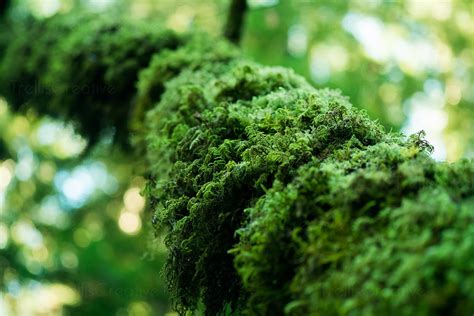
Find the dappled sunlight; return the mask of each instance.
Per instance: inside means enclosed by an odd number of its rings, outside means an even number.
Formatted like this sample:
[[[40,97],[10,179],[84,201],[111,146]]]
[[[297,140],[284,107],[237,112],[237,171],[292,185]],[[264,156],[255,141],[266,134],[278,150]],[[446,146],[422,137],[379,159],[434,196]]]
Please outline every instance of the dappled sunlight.
[[[342,94],[349,96],[352,104],[367,111],[370,117],[379,121],[389,130],[418,131],[425,128],[429,140],[434,141],[436,158],[454,161],[462,157],[472,157],[474,145],[474,135],[470,126],[474,125],[474,93],[472,88],[474,63],[471,43],[474,32],[474,18],[469,3],[461,0],[431,2],[412,0],[390,2],[353,0],[336,3],[329,1],[312,2],[308,1],[292,2],[282,1],[261,6],[249,13],[249,24],[243,44],[245,50],[260,62],[272,65],[282,65],[292,68],[309,79],[319,88],[329,87],[341,90]],[[424,102],[421,107],[419,98],[411,100],[418,93],[423,93],[425,81],[438,80],[442,91],[435,103]],[[424,117],[425,122],[433,119],[432,123],[415,124],[411,113]],[[286,28],[287,35],[283,38],[279,32]],[[461,125],[465,132],[458,132]],[[439,107],[440,99],[445,105]]]
[[[36,131],[37,139],[38,143],[54,153],[54,155],[60,158],[65,158],[78,155],[83,151],[86,145],[86,140],[75,133],[71,125],[67,125],[55,121],[51,121],[44,119]]]
[[[313,46],[310,53],[311,78],[316,82],[320,84],[326,83],[334,73],[343,72],[346,68],[349,62],[349,55],[345,48],[334,43],[322,43]]]
[[[9,154],[12,158],[0,160],[0,267],[0,284],[4,284],[5,294],[0,295],[0,315],[5,310],[8,314],[49,315],[62,315],[66,306],[74,307],[91,299],[89,292],[81,290],[81,284],[76,281],[61,283],[63,273],[76,275],[90,269],[90,260],[106,262],[120,277],[130,268],[126,265],[122,266],[121,255],[142,257],[146,246],[139,247],[125,239],[132,237],[137,238],[145,233],[142,218],[146,202],[141,194],[145,181],[142,177],[131,177],[130,162],[116,153],[110,161],[110,145],[105,142],[84,160],[80,158],[87,141],[78,135],[71,126],[48,118],[38,119],[10,113],[5,102],[1,98],[0,109],[0,129],[8,132],[0,134],[0,139],[5,146],[2,155]],[[117,290],[115,296],[125,312],[149,311],[149,305],[136,300],[139,296],[127,296]],[[133,279],[108,279],[98,275],[90,277],[105,282],[119,283],[124,290],[136,285]],[[158,307],[154,305],[153,309],[166,310],[164,296],[157,296]],[[155,269],[150,260],[143,263],[143,269]],[[150,281],[150,286],[156,289],[156,284]],[[97,246],[101,249],[98,254],[94,250]],[[112,249],[121,249],[116,254]],[[116,242],[118,246],[108,246]],[[41,298],[41,308],[37,307]]]
[[[3,192],[8,186],[14,175],[14,167],[15,163],[10,159],[5,161],[0,165],[0,192]]]
[[[279,0],[248,0],[248,4],[251,8],[255,8],[270,7],[278,4]]]
[[[129,211],[123,210],[120,215],[118,223],[121,230],[128,234],[133,235],[138,233],[141,228],[141,220],[138,214]]]
[[[444,95],[440,81],[430,80],[425,82],[425,89],[421,92],[417,92],[416,94],[406,101],[406,107],[408,120],[402,130],[405,134],[413,134],[421,130],[425,130],[427,139],[434,147],[433,157],[438,160],[446,160],[447,157],[445,141],[443,135],[444,128],[446,127],[448,118],[446,113],[444,110]]]
[[[55,186],[62,194],[65,207],[78,208],[84,205],[98,190],[109,195],[113,194],[117,189],[117,182],[115,178],[108,174],[103,163],[99,162],[93,162],[88,164],[76,167],[71,171],[59,171],[56,175],[54,179]]]
[[[9,291],[0,296],[0,315],[62,315],[62,307],[65,305],[74,305],[80,302],[80,298],[79,293],[72,288],[66,285],[56,283],[48,284],[43,284],[36,282],[30,282],[27,286],[20,288],[16,287],[12,284]]]
[[[367,16],[356,13],[350,13],[344,17],[343,24],[345,30],[353,34],[362,45],[365,53],[370,58],[381,63],[394,62],[398,64],[403,72],[412,75],[416,75],[424,71],[436,70],[441,71],[439,67],[444,64],[440,62],[440,57],[438,52],[432,41],[419,34],[413,33],[407,33],[407,30],[395,25],[386,25],[379,19],[371,16]]]
[[[61,1],[59,0],[53,0],[35,1],[27,0],[30,4],[31,11],[35,14],[39,16],[46,17],[51,16],[58,12],[60,10],[61,6]]]
[[[306,53],[308,46],[308,36],[306,28],[302,25],[298,24],[290,27],[288,31],[288,38],[287,49],[290,54],[294,56],[302,56]]]
[[[132,187],[125,192],[123,200],[125,205],[126,209],[132,212],[137,213],[142,212],[145,206],[145,199],[140,193],[140,189],[137,187]]]

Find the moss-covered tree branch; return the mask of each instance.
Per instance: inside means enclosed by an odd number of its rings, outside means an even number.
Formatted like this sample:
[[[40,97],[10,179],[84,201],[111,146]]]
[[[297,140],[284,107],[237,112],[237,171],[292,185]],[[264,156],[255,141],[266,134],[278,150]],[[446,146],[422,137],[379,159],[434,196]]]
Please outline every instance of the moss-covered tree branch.
[[[157,231],[166,230],[169,258],[164,274],[179,312],[193,311],[203,304],[208,315],[233,312],[255,315],[460,315],[472,313],[474,304],[474,162],[465,160],[451,165],[434,162],[429,155],[431,148],[420,133],[409,137],[385,132],[381,126],[356,109],[336,91],[316,89],[288,69],[262,66],[248,60],[229,43],[199,34],[177,35],[162,28],[136,22],[75,14],[32,23],[10,42],[0,65],[0,91],[16,109],[26,105],[44,113],[75,121],[81,131],[95,140],[104,128],[114,128],[121,139],[131,133],[137,150],[146,152],[149,179],[146,193],[152,208]]]

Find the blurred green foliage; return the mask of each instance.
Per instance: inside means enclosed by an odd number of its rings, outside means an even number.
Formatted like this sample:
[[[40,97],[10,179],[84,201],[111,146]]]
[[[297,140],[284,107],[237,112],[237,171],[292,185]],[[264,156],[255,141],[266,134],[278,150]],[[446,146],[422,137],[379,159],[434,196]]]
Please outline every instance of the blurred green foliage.
[[[143,215],[144,199],[138,194],[144,184],[144,179],[136,176],[137,172],[130,157],[111,147],[110,138],[99,143],[85,159],[80,155],[85,146],[85,141],[75,134],[71,127],[50,119],[38,119],[33,115],[20,116],[9,113],[4,100],[0,98],[0,128],[1,132],[0,181],[0,289],[2,293],[0,311],[2,315],[25,315],[48,314],[94,315],[119,314],[150,315],[163,314],[170,309],[166,293],[159,274],[165,255],[165,248],[155,243],[156,249],[149,249],[153,245],[146,240],[152,238],[149,228],[150,216]]]
[[[279,1],[260,1],[278,5],[259,7],[250,11],[244,48],[261,63],[289,66],[309,79],[318,87],[328,87],[340,89],[356,106],[366,109],[371,117],[377,119],[388,128],[398,130],[403,126],[411,112],[416,93],[426,94],[425,87],[426,82],[433,81],[439,82],[443,109],[449,114],[449,128],[445,131],[446,143],[459,143],[449,147],[448,156],[451,161],[468,154],[472,156],[473,131],[468,128],[473,125],[474,109],[474,98],[472,87],[474,66],[473,53],[474,22],[472,1],[461,0],[428,2],[424,1],[297,1],[283,0]],[[462,124],[462,132],[450,130]]]

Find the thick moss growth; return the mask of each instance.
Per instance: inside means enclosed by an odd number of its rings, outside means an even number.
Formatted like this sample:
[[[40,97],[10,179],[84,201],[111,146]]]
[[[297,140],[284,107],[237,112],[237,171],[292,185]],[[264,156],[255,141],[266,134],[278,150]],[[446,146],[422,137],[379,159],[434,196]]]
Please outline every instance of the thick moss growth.
[[[237,254],[236,266],[250,295],[248,309],[256,314],[271,314],[276,310],[292,315],[332,315],[336,314],[365,315],[463,315],[473,308],[472,288],[474,288],[472,257],[474,249],[473,237],[474,209],[473,187],[474,169],[472,163],[462,162],[451,167],[435,164],[413,143],[398,144],[384,141],[368,148],[356,141],[356,147],[351,142],[322,161],[316,158],[298,171],[298,176],[289,184],[275,183],[272,189],[251,208],[247,210],[249,221],[240,231],[240,244],[233,250]]]
[[[408,138],[402,135],[385,133],[380,126],[352,107],[346,99],[334,91],[316,90],[289,70],[263,67],[237,58],[229,61],[203,61],[200,66],[182,70],[166,85],[160,101],[147,115],[147,150],[154,174],[149,193],[156,209],[156,222],[168,226],[167,244],[171,252],[165,274],[181,311],[196,309],[201,299],[209,315],[231,310],[257,315],[339,315],[419,314],[468,313],[473,307],[473,265],[466,259],[474,255],[473,164],[466,161],[453,165],[437,164],[428,156],[431,149],[420,134]],[[175,65],[182,52],[156,56],[155,63]],[[463,244],[461,248],[456,247],[455,240]],[[456,254],[457,261],[448,261]]]
[[[10,31],[15,34],[1,62],[0,75],[0,89],[11,105],[17,108],[22,107],[26,102],[30,102],[38,112],[72,120],[77,124],[78,130],[94,142],[105,129],[113,128],[116,132],[116,140],[127,141],[128,130],[127,126],[139,71],[148,66],[152,55],[166,48],[175,48],[180,45],[182,40],[174,33],[148,21],[138,22],[115,16],[114,15],[76,14],[60,15],[40,21],[30,21],[24,24],[12,26]]]
[[[146,153],[149,179],[146,193],[150,201],[157,233],[165,232],[170,255],[164,273],[178,311],[182,313],[203,308],[207,314],[292,315],[465,315],[474,311],[474,225],[474,162],[462,161],[452,165],[437,163],[430,158],[431,146],[424,141],[422,133],[409,137],[385,132],[380,125],[352,107],[346,98],[331,90],[317,90],[291,71],[283,68],[264,67],[247,60],[229,43],[199,34],[176,35],[163,29],[132,22],[93,18],[79,15],[54,18],[32,25],[26,36],[11,43],[1,65],[1,91],[16,105],[30,100],[39,111],[75,120],[86,134],[94,138],[104,128],[113,127],[124,133],[131,128],[137,151]],[[83,95],[69,92],[76,86],[111,86],[117,89],[113,94]],[[27,95],[11,88],[24,83],[38,83],[47,93]]]

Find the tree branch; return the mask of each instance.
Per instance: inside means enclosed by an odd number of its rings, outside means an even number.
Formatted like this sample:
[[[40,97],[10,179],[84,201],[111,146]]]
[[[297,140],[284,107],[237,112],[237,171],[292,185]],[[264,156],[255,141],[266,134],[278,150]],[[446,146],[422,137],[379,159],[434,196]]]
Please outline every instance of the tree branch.
[[[240,41],[242,33],[243,23],[244,18],[247,8],[247,0],[231,0],[231,3],[229,9],[226,23],[224,31],[224,36],[230,41],[236,44],[238,44]]]
[[[2,17],[6,13],[8,9],[10,4],[10,0],[0,0],[0,17]]]
[[[348,99],[329,89],[317,90],[291,70],[261,66],[246,59],[232,44],[198,34],[181,36],[146,21],[118,20],[113,16],[80,16],[73,13],[31,23],[21,36],[10,37],[6,53],[0,53],[0,92],[14,109],[26,105],[36,106],[37,112],[76,121],[81,130],[93,139],[103,130],[113,128],[127,140],[130,119],[141,118],[141,125],[134,134],[144,161],[137,158],[137,166],[144,167],[149,174],[146,194],[155,216],[157,234],[166,229],[169,255],[164,274],[180,315],[196,310],[203,303],[206,315],[222,314],[230,309],[233,314],[283,314],[287,311],[294,315],[323,314],[340,314],[340,307],[349,299],[354,302],[346,312],[359,315],[387,314],[400,310],[412,314],[431,315],[453,310],[459,315],[472,313],[474,302],[472,268],[473,242],[474,161],[463,160],[455,164],[436,163],[429,155],[430,147],[420,134],[407,138],[400,134],[386,133],[382,126],[351,106]],[[232,10],[227,39],[238,42],[244,11]],[[396,276],[384,283],[379,280],[389,272]],[[342,294],[338,289],[355,289]]]

